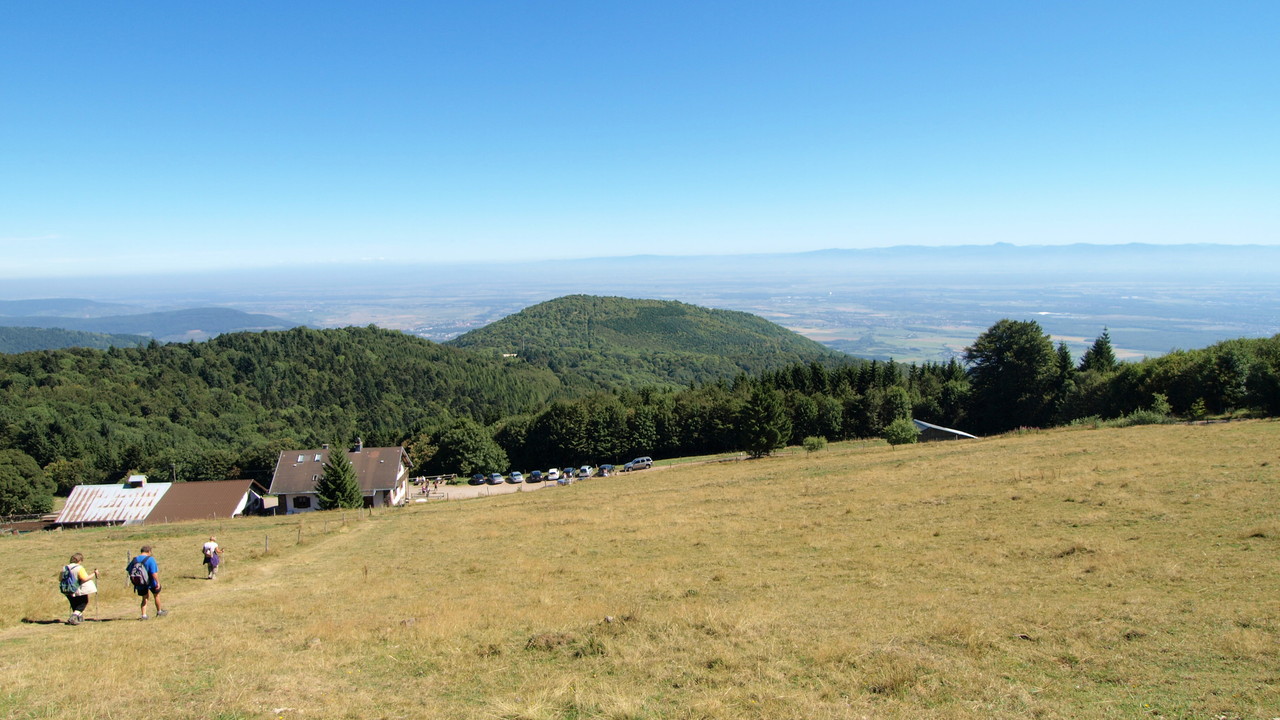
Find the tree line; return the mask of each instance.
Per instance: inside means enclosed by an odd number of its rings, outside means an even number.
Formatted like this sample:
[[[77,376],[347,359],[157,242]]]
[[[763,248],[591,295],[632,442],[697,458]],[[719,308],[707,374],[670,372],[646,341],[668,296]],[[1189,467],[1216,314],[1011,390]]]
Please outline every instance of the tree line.
[[[621,388],[551,403],[537,412],[508,417],[486,428],[466,421],[415,439],[415,458],[432,472],[463,472],[616,462],[638,455],[681,456],[737,451],[759,455],[813,438],[831,441],[884,436],[889,426],[912,418],[985,436],[1024,427],[1044,427],[1093,422],[1158,422],[1243,412],[1261,416],[1280,415],[1280,338],[1229,340],[1201,350],[1179,351],[1138,362],[1118,363],[1106,329],[1077,362],[1065,344],[1056,345],[1036,322],[1005,320],[993,325],[965,350],[963,361],[915,364],[855,360],[797,363],[785,368],[678,389]]]
[[[489,356],[446,347],[397,332],[370,327],[321,330],[298,328],[282,332],[232,333],[202,343],[152,344],[131,348],[48,350],[0,357],[0,448],[29,459],[60,494],[78,484],[116,481],[130,471],[181,481],[247,478],[268,482],[280,450],[346,443],[359,435],[372,445],[394,445],[423,428],[465,417],[488,423],[546,401],[563,388],[551,371],[503,362]],[[0,484],[18,472],[15,464],[0,457]],[[20,507],[0,506],[0,513],[43,511],[29,502]],[[13,484],[29,485],[30,465],[24,462],[22,477]]]

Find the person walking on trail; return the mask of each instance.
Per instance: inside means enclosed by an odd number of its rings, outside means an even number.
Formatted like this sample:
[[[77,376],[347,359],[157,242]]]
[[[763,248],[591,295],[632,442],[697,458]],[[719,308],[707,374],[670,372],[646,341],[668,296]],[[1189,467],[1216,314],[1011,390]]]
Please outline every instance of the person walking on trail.
[[[161,617],[167,615],[167,611],[162,609],[159,597],[161,590],[161,585],[158,573],[158,565],[152,554],[152,548],[148,544],[141,547],[140,554],[132,559],[126,568],[131,583],[135,591],[141,598],[140,606],[141,610],[140,620],[147,620],[147,602],[149,593],[154,602],[156,611],[156,617]]]
[[[210,536],[208,541],[203,544],[202,548],[203,558],[203,562],[207,567],[207,580],[212,580],[216,578],[217,572],[220,565],[220,557],[222,551],[214,536]]]
[[[71,608],[72,613],[67,622],[70,625],[79,625],[83,620],[83,614],[89,602],[91,595],[97,592],[95,580],[99,576],[96,568],[91,574],[81,565],[83,558],[82,553],[75,553],[70,558],[69,562],[62,570],[60,582],[60,589],[68,600]]]

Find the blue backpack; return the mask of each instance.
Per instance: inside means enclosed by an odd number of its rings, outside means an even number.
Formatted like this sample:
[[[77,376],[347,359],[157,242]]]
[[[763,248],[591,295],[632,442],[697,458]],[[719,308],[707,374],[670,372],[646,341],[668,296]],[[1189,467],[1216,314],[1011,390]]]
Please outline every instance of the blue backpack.
[[[81,584],[74,565],[69,564],[64,567],[61,574],[59,586],[61,592],[65,595],[73,595],[79,591]]]

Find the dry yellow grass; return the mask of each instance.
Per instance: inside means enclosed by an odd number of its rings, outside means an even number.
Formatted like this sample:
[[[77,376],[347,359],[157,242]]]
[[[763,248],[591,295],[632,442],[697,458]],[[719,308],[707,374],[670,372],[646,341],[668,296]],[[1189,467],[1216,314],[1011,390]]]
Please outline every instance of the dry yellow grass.
[[[1280,422],[1036,432],[974,442],[903,446],[835,445],[823,452],[744,462],[670,467],[544,491],[343,516],[336,513],[147,528],[107,529],[0,538],[0,713],[14,718],[419,718],[972,718],[1275,717],[1280,714],[1280,515]],[[67,615],[54,575],[75,550],[111,573],[89,615],[104,621],[74,627],[50,623]],[[172,615],[140,624],[123,580],[124,559],[146,541],[156,546]],[[204,582],[197,550],[211,530],[229,549],[223,578]]]

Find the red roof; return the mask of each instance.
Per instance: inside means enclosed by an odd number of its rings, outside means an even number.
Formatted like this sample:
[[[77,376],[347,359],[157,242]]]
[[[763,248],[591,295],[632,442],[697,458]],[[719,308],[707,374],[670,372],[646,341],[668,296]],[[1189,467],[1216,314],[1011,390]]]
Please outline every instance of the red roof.
[[[227,518],[243,512],[253,480],[230,480],[223,481],[187,482],[174,484],[162,497],[147,517],[147,523],[166,522],[195,519]]]

